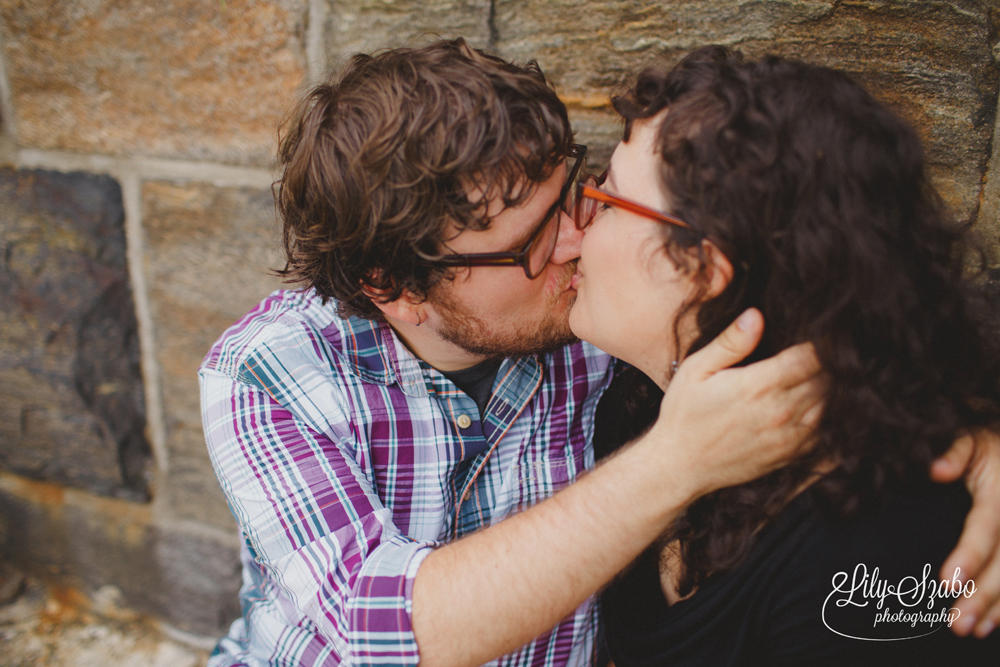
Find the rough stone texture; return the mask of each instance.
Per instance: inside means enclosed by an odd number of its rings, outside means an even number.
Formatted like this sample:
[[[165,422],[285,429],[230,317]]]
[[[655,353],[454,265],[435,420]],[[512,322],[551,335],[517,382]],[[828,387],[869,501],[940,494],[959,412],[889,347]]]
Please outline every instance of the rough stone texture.
[[[1000,114],[998,114],[994,127],[992,150],[980,200],[981,204],[978,216],[972,229],[985,253],[988,266],[995,269],[1000,269]],[[1000,54],[1000,39],[994,49],[995,53]],[[1000,102],[997,109],[1000,110]]]
[[[494,37],[491,21],[491,0],[356,0],[350,1],[328,0],[329,12],[325,31],[328,62],[335,69],[341,67],[352,53],[368,53],[381,48],[418,45],[437,37],[448,39],[461,36],[477,48],[490,48]]]
[[[135,314],[126,264],[121,192],[117,182],[106,176],[0,169],[0,227],[3,253],[0,257],[0,467],[26,476],[90,489],[95,492],[137,499],[148,498],[146,473],[151,460],[144,432],[145,417]]]
[[[158,634],[144,624],[103,623],[99,621],[72,618],[54,623],[47,613],[38,618],[0,628],[0,641],[4,642],[4,656],[0,658],[0,667],[25,667],[31,665],[44,665],[48,667],[106,667],[110,665],[154,667],[202,667],[207,664],[208,652],[192,650]]]
[[[18,140],[22,146],[115,154],[135,154],[206,159],[237,163],[267,163],[274,153],[277,124],[305,76],[305,59],[301,36],[308,0],[171,0],[164,2],[129,0],[52,1],[14,0],[0,4],[4,53],[13,96]]]
[[[0,562],[11,562],[31,574],[78,590],[92,598],[105,586],[114,586],[121,591],[121,606],[158,617],[183,630],[204,635],[220,635],[239,614],[238,592],[240,581],[238,551],[235,546],[165,528],[155,522],[150,507],[116,499],[107,499],[41,482],[27,482],[11,476],[0,476]]]
[[[609,93],[621,88],[641,66],[677,57],[698,46],[715,42],[737,47],[753,57],[769,52],[837,67],[853,74],[915,125],[927,143],[936,183],[959,217],[971,221],[978,210],[982,177],[989,157],[998,92],[998,69],[993,48],[1000,22],[996,2],[920,0],[847,0],[838,2],[815,0],[688,0],[664,2],[594,0],[584,4],[568,0],[495,0],[496,49],[506,57],[521,61],[535,56],[570,107],[582,141],[595,143],[595,156],[608,153],[603,141],[618,125],[607,104]],[[606,113],[603,126],[596,112]]]
[[[142,189],[147,249],[147,263],[158,358],[161,367],[169,456],[169,470],[163,491],[178,516],[207,521],[220,527],[234,524],[212,471],[204,446],[196,371],[204,355],[222,331],[273,290],[281,286],[280,280],[268,274],[268,269],[283,266],[273,202],[270,191],[245,188],[216,188],[208,185],[147,182]]]

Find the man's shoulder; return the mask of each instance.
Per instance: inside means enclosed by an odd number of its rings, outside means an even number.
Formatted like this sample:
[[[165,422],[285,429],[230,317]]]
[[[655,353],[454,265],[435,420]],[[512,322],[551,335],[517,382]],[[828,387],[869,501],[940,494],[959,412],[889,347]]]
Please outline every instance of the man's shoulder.
[[[203,360],[201,367],[235,376],[248,357],[263,354],[274,355],[283,350],[296,350],[309,355],[337,354],[343,335],[343,321],[337,314],[335,301],[325,301],[312,290],[278,290],[268,296],[222,333]]]

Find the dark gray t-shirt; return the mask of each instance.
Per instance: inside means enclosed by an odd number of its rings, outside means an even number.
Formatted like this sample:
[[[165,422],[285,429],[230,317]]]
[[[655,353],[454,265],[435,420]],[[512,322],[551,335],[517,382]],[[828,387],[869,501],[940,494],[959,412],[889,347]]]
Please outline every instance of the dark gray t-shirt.
[[[496,375],[503,360],[502,356],[481,362],[469,368],[461,370],[441,373],[477,403],[481,420],[483,418],[487,404],[491,395]]]

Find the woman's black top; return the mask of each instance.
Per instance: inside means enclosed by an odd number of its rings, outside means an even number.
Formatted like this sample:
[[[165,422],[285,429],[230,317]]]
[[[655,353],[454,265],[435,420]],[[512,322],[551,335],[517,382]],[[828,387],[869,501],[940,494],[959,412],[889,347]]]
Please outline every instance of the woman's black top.
[[[824,520],[807,492],[797,497],[759,536],[749,557],[735,570],[709,579],[689,598],[668,606],[661,591],[657,555],[648,551],[601,596],[608,647],[617,667],[649,666],[810,665],[1000,665],[1000,638],[983,640],[957,638],[938,618],[957,601],[951,597],[932,599],[927,590],[903,596],[888,595],[879,609],[880,590],[887,584],[909,588],[923,578],[925,564],[930,566],[927,579],[934,581],[943,562],[957,541],[970,500],[962,485],[930,485],[910,493],[892,493],[879,510],[838,525]],[[835,590],[834,577],[841,571],[844,579]],[[912,616],[892,618],[901,611]],[[890,617],[876,622],[887,611]]]
[[[923,578],[926,565],[928,582],[936,581],[941,565],[957,542],[971,501],[962,484],[942,485],[928,482],[918,487],[901,488],[884,494],[881,506],[842,522],[825,519],[808,490],[796,498],[758,534],[749,556],[735,570],[708,578],[692,596],[669,606],[661,592],[657,552],[647,551],[600,595],[607,643],[616,667],[662,666],[813,665],[923,665],[1000,666],[1000,630],[986,640],[956,637],[938,618],[946,615],[958,600],[949,596],[933,599],[928,587],[903,596],[889,595],[879,604],[886,585],[910,589]]]

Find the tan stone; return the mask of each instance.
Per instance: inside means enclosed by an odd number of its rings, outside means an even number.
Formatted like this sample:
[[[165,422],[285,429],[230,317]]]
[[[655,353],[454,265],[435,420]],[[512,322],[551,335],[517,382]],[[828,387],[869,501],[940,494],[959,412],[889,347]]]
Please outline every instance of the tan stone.
[[[276,128],[305,75],[305,57],[300,35],[303,29],[307,0],[175,0],[160,3],[141,0],[92,0],[88,2],[13,0],[0,5],[4,52],[11,87],[18,142],[23,146],[116,154],[133,154],[206,159],[236,163],[267,163],[274,153]]]
[[[177,515],[229,527],[233,522],[212,470],[205,447],[201,423],[197,369],[206,352],[224,330],[270,292],[282,286],[280,280],[268,274],[269,269],[282,267],[279,233],[270,191],[247,188],[217,188],[208,185],[146,182],[142,190],[147,253],[146,263],[154,325],[156,353],[160,365],[169,458],[169,470],[165,487],[160,489]]]
[[[371,52],[381,48],[420,45],[438,37],[449,39],[462,36],[477,48],[486,48],[491,44],[490,0],[430,0],[423,2],[416,0],[355,0],[350,2],[329,2],[330,8],[325,32],[328,58],[331,67],[340,68],[351,54]]]
[[[770,52],[837,67],[851,73],[912,122],[926,141],[935,181],[958,216],[970,220],[978,209],[982,178],[989,154],[998,85],[998,71],[990,42],[990,11],[985,3],[904,0],[899,2],[794,0],[747,2],[732,0],[692,0],[652,3],[639,0],[576,2],[569,0],[497,0],[495,13],[496,47],[503,56],[519,61],[537,58],[570,108],[574,122],[585,128],[579,117],[592,119],[582,139],[611,133],[612,122],[594,125],[594,109],[607,108],[609,95],[623,87],[642,66],[678,57],[694,47],[717,42],[736,47],[755,57]]]
[[[612,152],[622,136],[624,124],[620,116],[611,109],[606,107],[598,108],[591,108],[569,107],[569,115],[575,140],[588,146],[587,163],[587,169],[592,172],[599,173],[607,167]]]

